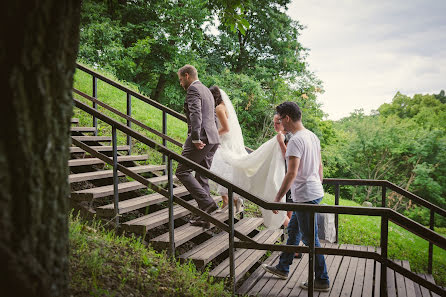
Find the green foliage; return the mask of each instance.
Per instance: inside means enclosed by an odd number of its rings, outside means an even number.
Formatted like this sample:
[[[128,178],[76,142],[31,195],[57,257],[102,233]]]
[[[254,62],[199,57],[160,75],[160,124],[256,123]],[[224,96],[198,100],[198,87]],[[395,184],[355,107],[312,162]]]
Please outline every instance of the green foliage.
[[[302,27],[285,13],[290,0],[265,1],[242,1],[198,0],[173,2],[164,0],[148,1],[108,1],[88,0],[83,3],[81,23],[81,39],[79,59],[91,65],[112,72],[118,79],[134,83],[138,91],[182,113],[185,93],[180,87],[176,71],[185,64],[193,64],[198,70],[200,79],[207,85],[217,84],[229,94],[241,119],[247,145],[256,148],[273,135],[271,121],[275,106],[284,101],[297,101],[304,104],[305,114],[304,121],[322,137],[330,134],[330,127],[321,123],[323,115],[316,101],[316,94],[322,90],[321,83],[307,68],[305,60],[308,51],[297,41]]]
[[[381,105],[376,114],[365,116],[362,110],[358,110],[335,124],[337,132],[336,136],[339,142],[330,146],[329,150],[330,155],[328,176],[342,178],[373,179],[383,179],[388,180],[445,209],[446,183],[446,136],[445,132],[446,105],[440,101],[441,97],[441,91],[439,95],[425,95],[415,94],[413,98],[397,93],[391,103]],[[388,191],[388,205],[425,224],[429,221],[429,213],[421,208],[417,208],[412,202]],[[359,202],[366,200],[376,204],[380,201],[380,192],[379,188],[365,187],[366,188],[343,189],[343,196],[349,196]],[[436,225],[446,226],[446,220],[437,216]]]

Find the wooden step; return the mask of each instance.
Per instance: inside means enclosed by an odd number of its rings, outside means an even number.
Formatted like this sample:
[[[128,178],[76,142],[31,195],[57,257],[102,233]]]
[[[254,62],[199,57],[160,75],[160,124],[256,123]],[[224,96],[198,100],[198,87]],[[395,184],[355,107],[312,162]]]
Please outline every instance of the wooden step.
[[[81,190],[77,191],[71,193],[71,198],[80,201],[89,201],[93,199],[109,196],[113,195],[114,191],[114,185],[108,185],[106,186],[98,187],[94,188]],[[131,182],[127,182],[118,184],[118,192],[121,193],[127,192],[140,189],[146,188],[146,186],[142,184],[137,181],[133,181]],[[150,181],[155,184],[165,183],[169,180],[167,176],[161,176],[157,177],[153,177],[148,179]],[[174,175],[174,181],[176,178]]]
[[[112,137],[110,136],[72,136],[72,138],[82,142],[110,142],[112,141]]]
[[[167,223],[169,219],[168,208],[166,208],[161,210],[139,218],[126,222],[122,224],[122,228],[126,231],[144,235],[147,231],[154,228]],[[186,216],[191,212],[184,208],[179,205],[174,205],[174,219]],[[197,203],[194,199],[188,202],[193,206],[197,207]],[[218,202],[221,198],[220,196],[218,197],[213,197],[214,201]]]
[[[185,224],[174,229],[174,234],[175,248],[183,244],[201,234],[207,231],[200,226],[193,226],[189,224]],[[149,241],[156,247],[161,249],[169,247],[169,231]],[[228,212],[215,213],[213,217],[222,222],[226,221],[228,217]],[[211,224],[210,227],[211,228],[215,225]]]
[[[211,261],[219,255],[228,249],[229,245],[228,233],[222,231],[221,233],[206,241],[180,256],[181,259],[186,260],[192,260],[197,267],[202,267]],[[248,234],[254,230],[263,223],[263,218],[245,218],[240,221],[235,225],[235,229],[244,235]]]
[[[243,283],[237,291],[237,294],[244,296],[246,295],[248,296],[252,296],[256,294],[249,294],[251,289],[260,282],[266,283],[266,281],[261,279],[265,275],[265,271],[260,265]],[[275,251],[262,263],[268,265],[276,265],[280,256],[280,252]],[[260,286],[263,285],[262,283]]]
[[[113,147],[111,146],[90,146],[90,148],[100,152],[111,152],[113,149]],[[84,150],[79,147],[70,147],[70,153],[81,153],[85,152]],[[117,146],[117,150],[120,151],[128,151],[130,148],[130,146],[125,145],[123,146]]]
[[[83,181],[94,180],[113,177],[113,169],[109,170],[101,170],[90,172],[81,173],[75,174],[69,174],[69,183],[81,182]],[[164,165],[140,165],[142,166],[127,167],[131,170],[136,173],[144,173],[162,170],[167,167]],[[118,176],[124,176],[123,172],[118,171]]]
[[[70,127],[70,131],[73,132],[95,132],[96,130],[96,128],[94,127]]]
[[[257,250],[237,249],[234,255],[235,261],[235,282],[238,282],[252,266],[256,264],[259,259],[267,252],[262,250]],[[281,229],[277,230],[263,230],[253,238],[256,242],[260,243],[273,244],[278,240],[283,233]],[[227,258],[210,272],[210,275],[216,278],[224,278],[229,277],[229,258]]]
[[[174,239],[175,241],[175,246],[177,247],[192,239],[206,231],[202,227],[198,226],[192,226],[187,224],[175,229]],[[151,240],[152,244],[159,248],[169,248],[169,233],[167,232]],[[213,216],[218,220],[224,222],[228,219],[228,212],[216,212]],[[210,223],[210,228],[214,227],[214,225]],[[243,213],[243,208],[239,211]]]
[[[120,214],[126,213],[134,210],[146,207],[150,205],[157,204],[168,200],[164,196],[158,193],[153,193],[155,194],[146,195],[139,197],[134,198],[119,202],[118,206]],[[114,204],[113,203],[96,208],[96,213],[100,216],[105,217],[109,217],[114,216]],[[186,195],[189,193],[186,188],[183,186],[181,187],[174,188],[174,195],[181,197]]]
[[[71,124],[78,124],[79,123],[79,119],[77,118],[71,118]]]
[[[104,162],[98,158],[85,158],[81,159],[73,159],[68,161],[68,163],[69,167],[82,166],[89,165],[104,164]],[[118,162],[141,161],[144,161],[148,159],[148,155],[127,155],[125,156],[118,156]]]

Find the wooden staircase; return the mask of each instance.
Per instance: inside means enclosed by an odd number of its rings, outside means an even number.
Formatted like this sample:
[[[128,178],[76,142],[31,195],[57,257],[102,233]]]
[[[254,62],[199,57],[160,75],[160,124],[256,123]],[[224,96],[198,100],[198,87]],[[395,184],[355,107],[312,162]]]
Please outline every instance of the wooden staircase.
[[[167,225],[169,218],[168,210],[165,197],[158,193],[149,193],[145,186],[138,182],[130,180],[118,171],[120,180],[118,185],[120,230],[140,235],[158,249],[167,249],[169,245],[169,234]],[[74,146],[70,148],[71,158],[69,162],[70,173],[69,182],[72,188],[71,195],[72,203],[76,203],[85,211],[104,219],[109,220],[115,216],[113,197],[114,192],[113,181],[113,170],[101,160],[88,155],[85,151],[80,148]],[[175,231],[175,244],[177,251],[177,257],[182,261],[192,261],[198,268],[211,267],[210,275],[218,279],[223,279],[229,276],[228,252],[229,242],[227,232],[214,233],[220,231],[212,225],[210,229],[204,229],[198,226],[192,226],[187,222],[190,218],[190,211],[179,205],[174,205]],[[118,146],[118,161],[134,172],[142,175],[155,184],[163,186],[167,183],[167,177],[164,173],[165,165],[147,164],[148,154],[128,155],[129,146]],[[267,230],[260,230],[264,219],[258,218],[241,218],[236,220],[236,230],[260,242],[269,243],[276,243],[283,234],[282,230],[273,231]],[[110,156],[112,151],[111,136],[95,136],[90,134],[95,132],[94,127],[78,127],[79,119],[73,119],[71,131],[73,138],[86,144],[97,151]],[[248,271],[257,267],[267,251],[251,250],[238,250],[236,254],[237,280],[241,280]],[[193,206],[197,206],[196,201],[191,198],[185,187],[179,184],[174,175],[174,194],[185,199]],[[224,222],[228,221],[228,212],[218,212],[213,215],[218,220]],[[220,196],[213,196],[216,202],[222,201]]]
[[[167,198],[160,194],[151,192],[141,183],[129,179],[119,172],[120,182],[118,186],[119,198],[119,213],[120,227],[122,231],[134,233],[141,236],[157,249],[168,249],[169,243]],[[268,256],[266,251],[258,250],[237,249],[234,254],[235,264],[235,277],[238,294],[250,296],[307,296],[307,291],[300,289],[299,283],[306,281],[308,268],[308,254],[294,261],[287,280],[282,280],[264,271],[259,264],[277,264],[280,254],[275,252]],[[115,215],[113,197],[114,192],[113,181],[113,170],[100,159],[90,156],[77,146],[70,149],[71,157],[68,163],[70,169],[69,182],[72,188],[70,201],[87,213],[110,221]],[[174,208],[176,257],[183,262],[191,261],[199,268],[210,268],[209,274],[216,279],[226,279],[229,275],[229,260],[228,255],[229,241],[227,232],[216,233],[218,228],[205,229],[187,224],[190,217],[190,211],[176,204]],[[380,264],[374,260],[335,255],[329,255],[325,257],[332,286],[330,292],[322,293],[315,292],[315,296],[320,297],[380,296],[379,280]],[[153,183],[162,186],[166,184],[165,165],[148,164],[148,154],[128,155],[130,146],[118,146],[118,162],[134,172],[142,175]],[[273,244],[278,242],[283,234],[282,230],[272,230],[262,229],[263,218],[244,218],[240,216],[235,225],[236,230],[260,243]],[[387,275],[388,297],[439,297],[433,293],[389,269]],[[110,136],[96,136],[90,134],[95,132],[95,127],[79,127],[79,119],[72,119],[71,133],[74,138],[109,156],[112,150]],[[197,206],[195,200],[191,198],[187,190],[174,178],[174,195],[184,198],[193,206]],[[340,247],[349,249],[374,251],[374,247],[346,245]],[[214,213],[214,218],[222,222],[227,222],[228,212]],[[404,267],[410,269],[408,261],[395,261]],[[326,247],[339,248],[339,245],[324,243]],[[433,281],[432,275],[421,275],[426,279]],[[222,197],[213,197],[217,203]]]

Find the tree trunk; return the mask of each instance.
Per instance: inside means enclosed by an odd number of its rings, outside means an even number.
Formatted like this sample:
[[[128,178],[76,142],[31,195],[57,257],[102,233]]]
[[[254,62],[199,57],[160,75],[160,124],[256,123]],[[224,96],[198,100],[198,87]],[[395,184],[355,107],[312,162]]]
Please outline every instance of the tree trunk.
[[[162,73],[161,73],[159,77],[158,82],[155,89],[152,90],[150,98],[155,101],[160,102],[160,97],[163,91],[168,79],[166,74]]]
[[[1,83],[2,106],[0,112],[0,259],[2,267],[0,274],[0,295],[17,296],[68,296],[68,206],[69,188],[67,180],[70,139],[70,119],[72,115],[72,98],[71,91],[79,38],[80,1],[37,0],[18,0],[8,2],[7,7],[2,10],[1,17],[4,23],[1,29],[3,37],[0,42],[0,62],[4,74]]]

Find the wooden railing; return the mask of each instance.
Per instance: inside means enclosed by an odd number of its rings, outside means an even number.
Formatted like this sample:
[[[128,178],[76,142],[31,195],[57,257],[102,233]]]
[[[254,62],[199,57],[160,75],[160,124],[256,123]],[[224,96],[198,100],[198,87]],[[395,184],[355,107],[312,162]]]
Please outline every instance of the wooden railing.
[[[446,290],[428,281],[414,273],[388,259],[388,225],[389,221],[398,225],[444,250],[446,249],[446,238],[412,220],[407,218],[393,210],[383,207],[366,207],[330,206],[299,204],[276,203],[268,202],[249,193],[192,161],[157,143],[127,126],[114,120],[93,108],[75,99],[75,106],[82,110],[112,126],[113,140],[113,160],[81,143],[73,139],[73,143],[95,156],[101,156],[103,161],[113,166],[115,187],[117,187],[117,174],[118,170],[147,186],[168,198],[169,214],[170,254],[174,255],[175,250],[174,239],[174,227],[173,206],[174,202],[184,207],[193,213],[202,217],[229,234],[230,278],[233,292],[235,293],[235,269],[234,254],[235,248],[246,248],[275,251],[298,252],[309,253],[308,279],[309,283],[309,296],[313,296],[314,254],[342,255],[372,259],[381,263],[380,283],[381,287],[381,296],[387,296],[386,286],[387,278],[387,268],[391,268],[402,275],[438,294],[445,295]],[[381,217],[381,253],[327,248],[316,248],[314,244],[314,228],[310,237],[309,247],[281,245],[259,244],[234,229],[233,192],[266,209],[290,211],[305,211],[312,214],[311,221],[314,225],[315,213],[326,213],[375,216]],[[227,188],[229,199],[229,223],[225,224],[173,194],[172,162],[173,160],[186,165],[194,170]],[[136,139],[161,153],[167,157],[166,170],[168,174],[168,191],[152,183],[138,174],[117,163],[116,129]],[[444,216],[445,211],[412,194],[411,199],[418,200],[432,211]],[[359,180],[360,185],[372,185],[394,188],[390,183],[384,185],[382,181],[367,181]],[[327,180],[326,183],[331,183],[338,187],[353,182],[348,180]],[[115,213],[120,214],[117,206],[118,198],[116,189],[115,194]],[[235,242],[235,237],[241,241]]]
[[[118,83],[80,64],[76,64],[78,69],[92,76],[92,97],[74,88],[73,92],[91,101],[94,109],[96,109],[98,105],[118,115],[127,120],[127,126],[130,127],[132,123],[162,138],[162,145],[165,146],[169,142],[181,147],[183,144],[167,135],[167,115],[170,115],[182,121],[186,122],[185,116],[169,108]],[[373,186],[382,187],[382,193],[381,206],[386,208],[386,196],[387,188],[413,201],[417,204],[430,209],[430,229],[434,231],[435,213],[446,217],[446,210],[443,209],[398,186],[385,180],[365,180],[343,179],[324,179],[323,184],[332,185],[335,187],[335,205],[339,205],[340,191],[340,186]],[[131,117],[131,98],[132,96],[162,111],[162,131],[160,132]],[[97,99],[97,81],[98,79],[126,93],[127,101],[126,110],[125,114],[105,104]],[[432,274],[433,260],[433,246],[430,242],[428,252],[428,273]],[[336,241],[338,241],[338,215],[335,216],[336,236]],[[131,136],[127,135],[127,144],[130,148],[128,153],[131,153]],[[93,124],[96,129],[97,125],[96,117],[93,116]],[[164,154],[163,156],[163,163],[167,162]],[[245,149],[249,152],[253,151],[249,148]]]

